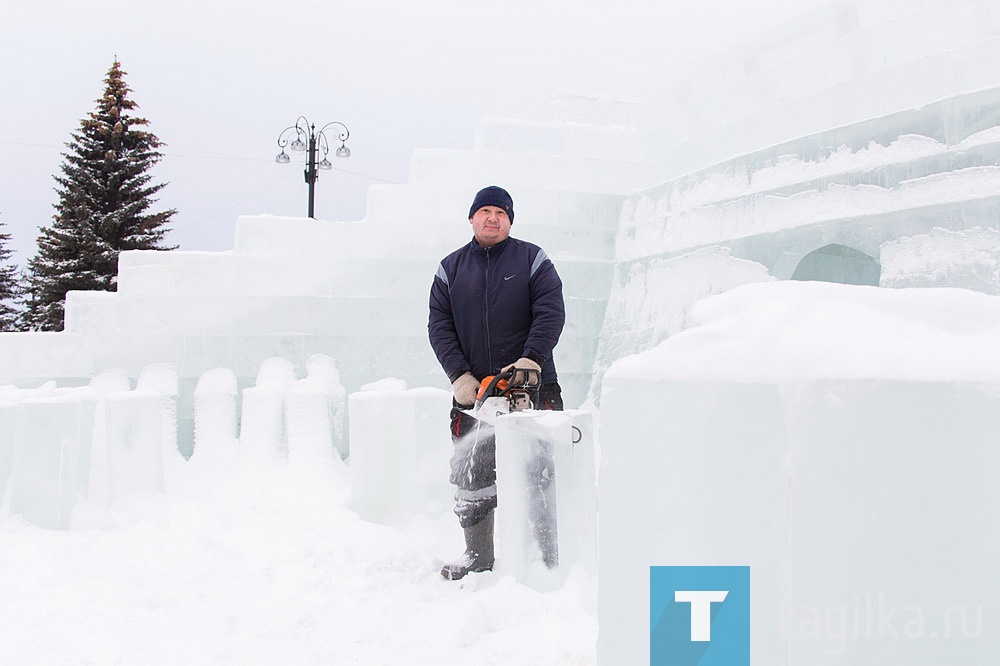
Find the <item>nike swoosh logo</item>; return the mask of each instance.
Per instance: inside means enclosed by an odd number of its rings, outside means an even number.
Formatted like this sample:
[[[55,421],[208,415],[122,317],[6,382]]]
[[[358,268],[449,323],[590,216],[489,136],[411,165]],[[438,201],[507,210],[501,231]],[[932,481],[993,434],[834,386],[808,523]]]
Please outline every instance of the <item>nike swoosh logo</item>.
[[[508,276],[504,278],[505,281],[509,280],[516,276],[516,274],[513,275],[509,276]]]

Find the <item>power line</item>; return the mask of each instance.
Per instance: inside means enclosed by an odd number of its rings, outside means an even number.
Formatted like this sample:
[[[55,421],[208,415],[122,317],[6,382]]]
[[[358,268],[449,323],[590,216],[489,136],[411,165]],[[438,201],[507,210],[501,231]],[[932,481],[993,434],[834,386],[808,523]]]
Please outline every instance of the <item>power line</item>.
[[[160,153],[165,157],[171,157],[197,159],[212,160],[237,161],[260,162],[272,162],[273,159],[265,158],[222,156],[200,155],[174,153],[166,152],[168,153]],[[383,183],[392,184],[403,184],[397,181],[338,167],[332,167],[333,170]],[[12,145],[41,148],[56,149],[61,149],[66,146],[57,145],[0,140],[0,145]]]
[[[291,172],[284,175],[263,188],[258,190],[245,198],[193,224],[183,227],[174,227],[172,231],[183,231],[191,229],[218,217],[227,212],[256,197],[275,186],[295,173]]]

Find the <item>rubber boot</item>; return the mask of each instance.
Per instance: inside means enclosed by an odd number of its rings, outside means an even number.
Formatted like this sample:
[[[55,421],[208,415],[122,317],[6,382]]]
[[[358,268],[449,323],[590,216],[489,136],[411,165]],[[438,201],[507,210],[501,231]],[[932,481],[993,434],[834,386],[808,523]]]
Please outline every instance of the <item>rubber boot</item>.
[[[445,564],[441,571],[443,577],[450,580],[458,580],[470,573],[478,573],[492,570],[494,563],[494,512],[490,511],[482,521],[464,529],[466,549],[463,555],[457,560]]]

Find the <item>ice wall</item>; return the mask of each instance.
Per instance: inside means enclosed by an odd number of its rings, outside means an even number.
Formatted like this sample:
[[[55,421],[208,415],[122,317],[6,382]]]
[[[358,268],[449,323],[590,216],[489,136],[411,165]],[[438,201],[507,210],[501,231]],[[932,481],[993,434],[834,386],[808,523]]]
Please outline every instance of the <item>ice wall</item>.
[[[690,308],[701,299],[745,283],[774,280],[765,267],[754,262],[733,258],[728,249],[712,247],[675,257],[620,262],[616,264],[616,274],[604,320],[595,365],[591,396],[598,399],[600,392],[600,384],[604,371],[617,359],[649,349],[687,327]]]
[[[35,389],[0,386],[0,509],[31,524],[48,529],[70,529],[74,508],[84,497],[95,505],[132,501],[139,495],[165,492],[169,481],[189,476],[193,467],[205,470],[292,464],[306,470],[344,462],[345,396],[333,359],[318,354],[308,360],[305,378],[297,379],[296,368],[284,359],[270,359],[260,367],[258,385],[244,391],[242,424],[236,376],[227,368],[215,368],[200,376],[194,394],[194,448],[185,454],[177,447],[176,370],[162,363],[143,368],[135,388],[122,370],[108,370],[94,377],[87,387],[58,387],[54,381]],[[424,445],[433,420],[433,441],[446,440],[448,393],[434,388],[413,391],[422,418],[408,426],[417,430],[426,462],[434,448]],[[416,487],[441,489],[441,479],[433,481],[428,469],[418,468]],[[434,461],[446,470],[447,460],[439,457]],[[426,415],[429,411],[437,412],[437,420]]]
[[[737,155],[747,155],[788,140],[835,128],[851,133],[852,125],[907,109],[916,109],[956,94],[998,85],[1000,11],[990,0],[884,0],[872,2],[833,2],[811,13],[790,17],[789,21],[685,72],[685,76],[654,92],[639,110],[637,141],[649,147],[644,172],[650,178],[644,186],[673,179]],[[957,137],[948,137],[949,144],[961,138],[962,127],[975,123],[975,117],[956,118]]]
[[[833,242],[877,260],[882,243],[942,226],[953,230],[993,224],[1000,203],[992,185],[1000,159],[997,134],[998,10],[986,0],[882,0],[878,2],[835,2],[692,69],[683,81],[667,73],[646,99],[623,100],[577,90],[559,95],[557,121],[483,118],[474,151],[426,149],[413,154],[410,183],[370,187],[365,221],[333,222],[256,215],[238,220],[232,252],[126,252],[120,258],[118,293],[70,293],[64,333],[0,336],[0,382],[32,387],[53,378],[63,385],[82,384],[108,367],[123,368],[133,380],[150,363],[169,363],[178,369],[178,446],[187,454],[192,448],[193,394],[198,376],[217,366],[233,370],[240,390],[251,387],[262,360],[278,356],[300,366],[315,353],[338,358],[341,382],[349,392],[383,376],[403,376],[411,386],[448,387],[426,341],[426,292],[438,260],[470,237],[465,215],[471,195],[485,183],[500,182],[516,195],[518,214],[515,235],[543,245],[565,278],[569,321],[556,357],[568,407],[586,399],[597,361],[598,373],[617,356],[663,336],[662,320],[684,318],[661,301],[650,306],[657,322],[644,321],[634,343],[621,340],[623,303],[614,296],[605,336],[601,331],[612,286],[656,280],[665,262],[703,249],[726,247],[734,258],[756,262],[780,279],[790,278],[804,256]],[[598,355],[598,339],[612,340]]]
[[[954,231],[937,228],[928,233],[905,237],[884,243],[881,248],[882,266],[882,285],[888,287],[932,287],[941,286],[960,287],[994,295],[1000,294],[1000,231],[976,227],[968,230]]]
[[[984,663],[998,652],[1000,638],[984,630],[1000,589],[991,567],[1000,552],[1000,542],[980,526],[991,524],[1000,506],[994,483],[1000,464],[994,439],[1000,422],[1000,362],[993,348],[1000,329],[1000,302],[994,297],[956,289],[895,290],[815,283],[780,282],[746,285],[701,302],[693,309],[694,325],[650,351],[618,361],[605,376],[601,415],[602,465],[600,479],[600,664],[648,662],[649,565],[749,565],[752,571],[752,662],[774,664]]]

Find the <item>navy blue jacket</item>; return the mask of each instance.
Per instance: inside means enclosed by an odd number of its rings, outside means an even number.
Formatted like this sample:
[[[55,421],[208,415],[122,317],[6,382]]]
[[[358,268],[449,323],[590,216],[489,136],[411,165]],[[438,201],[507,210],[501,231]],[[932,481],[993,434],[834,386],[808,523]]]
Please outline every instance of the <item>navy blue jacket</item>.
[[[442,367],[451,381],[468,371],[478,380],[494,374],[523,356],[529,358],[541,365],[541,382],[557,381],[557,375],[552,355],[566,321],[561,281],[554,266],[539,246],[509,237],[491,248],[483,248],[473,240],[449,255],[441,262],[431,286],[428,329],[430,342]]]

